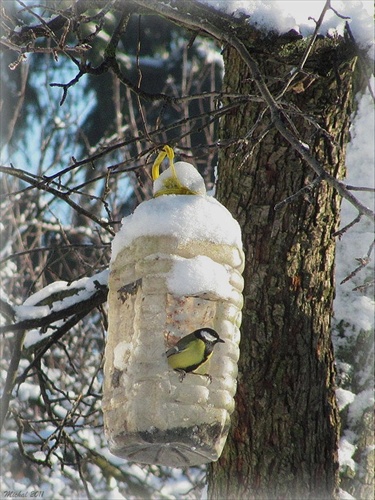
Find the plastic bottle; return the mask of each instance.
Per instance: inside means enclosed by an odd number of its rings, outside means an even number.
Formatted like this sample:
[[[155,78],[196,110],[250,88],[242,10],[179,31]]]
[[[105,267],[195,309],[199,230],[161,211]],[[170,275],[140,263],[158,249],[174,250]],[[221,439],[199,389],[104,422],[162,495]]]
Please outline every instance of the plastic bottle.
[[[203,179],[192,165],[184,162],[173,163],[173,155],[167,146],[171,166],[160,177],[154,172],[154,198],[140,204],[132,215],[124,219],[122,227],[113,242],[109,284],[109,327],[105,353],[103,407],[105,430],[111,453],[135,462],[180,467],[197,465],[217,460],[221,454],[227,435],[234,406],[239,348],[243,282],[241,274],[244,262],[239,225],[224,206],[205,194]],[[202,327],[214,328],[225,342],[216,345],[206,371],[212,379],[188,372],[181,382],[180,374],[169,367],[165,352],[180,338]]]

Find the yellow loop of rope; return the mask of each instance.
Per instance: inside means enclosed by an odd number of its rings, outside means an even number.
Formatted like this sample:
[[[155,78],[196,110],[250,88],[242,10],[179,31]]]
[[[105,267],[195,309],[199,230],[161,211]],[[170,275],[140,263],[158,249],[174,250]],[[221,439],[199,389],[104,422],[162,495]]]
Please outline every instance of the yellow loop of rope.
[[[171,169],[172,169],[173,176],[177,178],[173,162],[174,157],[174,153],[173,149],[169,146],[165,145],[160,152],[155,161],[152,168],[152,179],[155,180],[159,177],[160,173],[160,171],[159,173],[161,163],[162,163],[166,156],[168,157]]]
[[[152,170],[152,178],[154,182],[159,177],[160,173],[160,165],[167,156],[169,160],[169,165],[171,170],[172,176],[164,180],[164,188],[159,190],[158,192],[154,194],[154,197],[170,194],[181,194],[196,195],[197,193],[191,190],[187,187],[182,185],[179,179],[178,179],[173,160],[174,160],[174,153],[173,149],[169,146],[165,145],[160,152],[157,157],[153,165]]]

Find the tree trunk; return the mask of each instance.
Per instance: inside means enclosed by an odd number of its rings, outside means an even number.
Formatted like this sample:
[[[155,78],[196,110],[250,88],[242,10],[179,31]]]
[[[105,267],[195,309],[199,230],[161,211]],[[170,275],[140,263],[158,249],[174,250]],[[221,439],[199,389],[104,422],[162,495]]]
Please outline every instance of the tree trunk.
[[[335,377],[333,353],[330,335],[330,321],[334,291],[334,261],[335,243],[332,235],[339,223],[340,198],[329,185],[323,182],[276,211],[274,206],[314,180],[315,175],[273,127],[265,104],[250,102],[223,118],[221,125],[221,145],[218,192],[218,199],[227,206],[241,224],[246,258],[243,321],[236,408],[228,441],[221,458],[209,468],[209,497],[214,499],[265,498],[336,498],[338,482],[338,466],[337,451],[339,420],[334,391]],[[279,102],[285,103],[285,109],[299,132],[301,141],[307,144],[329,173],[342,178],[352,101],[352,82],[355,59],[352,50],[343,39],[321,39],[316,42],[304,68],[310,75],[294,82]],[[306,47],[307,40],[283,42],[282,37],[257,41],[249,50],[257,60],[273,95],[277,96],[284,86],[292,68],[297,66]],[[255,95],[256,88],[247,69],[234,50],[227,48],[224,52],[225,68],[224,91]],[[315,126],[307,117],[314,119],[326,132]]]

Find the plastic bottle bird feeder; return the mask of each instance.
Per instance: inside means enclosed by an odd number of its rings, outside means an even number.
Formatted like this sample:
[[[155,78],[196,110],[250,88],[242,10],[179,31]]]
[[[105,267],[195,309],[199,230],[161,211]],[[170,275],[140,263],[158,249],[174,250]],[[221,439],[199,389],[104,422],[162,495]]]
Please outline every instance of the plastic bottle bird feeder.
[[[243,282],[241,274],[244,264],[240,228],[227,209],[206,193],[203,179],[193,165],[183,162],[173,163],[173,150],[166,145],[155,162],[153,169],[154,198],[140,204],[132,215],[123,219],[122,227],[113,240],[109,285],[109,327],[105,353],[103,406],[105,430],[111,453],[135,462],[180,467],[197,465],[217,460],[221,453],[229,430],[230,416],[234,408],[239,347]],[[199,369],[203,374],[187,373],[184,377],[169,366],[166,352],[185,336],[201,328],[213,328],[224,342],[216,345],[208,362]],[[159,166],[166,155],[171,165],[159,177]]]

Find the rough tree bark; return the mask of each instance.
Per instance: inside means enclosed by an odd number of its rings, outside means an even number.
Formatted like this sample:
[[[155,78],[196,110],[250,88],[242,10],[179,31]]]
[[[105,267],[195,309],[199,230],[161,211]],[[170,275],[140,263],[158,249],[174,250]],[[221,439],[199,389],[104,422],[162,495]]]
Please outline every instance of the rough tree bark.
[[[334,262],[335,242],[332,236],[339,223],[340,197],[327,183],[320,183],[278,210],[273,209],[276,205],[314,180],[315,175],[272,126],[269,115],[264,104],[250,103],[223,118],[221,127],[221,148],[218,191],[218,199],[226,205],[241,224],[246,258],[243,321],[236,408],[227,445],[219,461],[211,465],[209,473],[209,498],[244,498],[333,498],[337,495],[338,477],[337,447],[339,420],[334,391],[335,372],[330,332],[330,320],[334,290]],[[305,67],[308,75],[294,82],[281,99],[300,134],[300,138],[331,174],[341,178],[344,173],[345,152],[352,102],[353,73],[356,60],[348,43],[343,39],[325,39],[316,41]],[[249,50],[258,63],[274,96],[281,91],[292,68],[298,65],[307,44],[305,40],[290,41],[275,36],[253,41]],[[254,82],[239,56],[232,48],[224,50],[225,70],[224,91],[256,94]],[[307,117],[312,117],[327,133],[316,127]],[[293,111],[291,105],[296,105],[303,115]]]

